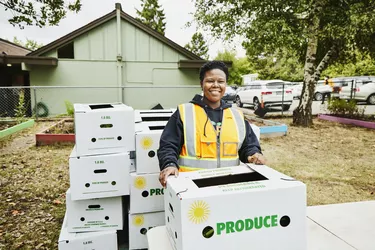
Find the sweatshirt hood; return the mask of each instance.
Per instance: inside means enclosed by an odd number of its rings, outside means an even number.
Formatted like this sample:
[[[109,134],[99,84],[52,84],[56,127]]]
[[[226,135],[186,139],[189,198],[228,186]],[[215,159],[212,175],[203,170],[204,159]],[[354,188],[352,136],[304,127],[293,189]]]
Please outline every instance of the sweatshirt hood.
[[[203,96],[198,94],[196,94],[192,100],[191,99],[190,103],[196,104],[202,107],[203,108],[210,108],[203,100]],[[221,100],[220,107],[219,107],[214,110],[223,109],[224,109],[232,107],[232,105],[225,102],[226,101]]]

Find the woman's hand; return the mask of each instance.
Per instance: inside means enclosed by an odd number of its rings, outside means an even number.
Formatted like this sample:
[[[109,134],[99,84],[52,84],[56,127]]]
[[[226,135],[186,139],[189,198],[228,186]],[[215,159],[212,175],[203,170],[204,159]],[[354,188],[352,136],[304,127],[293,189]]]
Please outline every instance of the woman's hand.
[[[175,166],[171,166],[162,170],[159,175],[159,181],[164,188],[166,187],[166,185],[167,179],[169,175],[175,175],[177,177],[179,173],[178,168]]]
[[[250,156],[248,156],[248,162],[251,163],[259,165],[264,165],[266,164],[266,160],[264,156],[263,155],[259,153],[255,153],[254,155]]]

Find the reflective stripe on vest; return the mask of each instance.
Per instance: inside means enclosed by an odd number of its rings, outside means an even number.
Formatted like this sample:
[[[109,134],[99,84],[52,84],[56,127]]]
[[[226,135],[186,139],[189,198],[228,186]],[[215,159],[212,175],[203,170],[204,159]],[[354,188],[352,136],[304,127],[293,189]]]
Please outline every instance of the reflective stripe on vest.
[[[184,135],[184,144],[181,150],[179,161],[179,167],[183,166],[184,169],[193,168],[193,169],[200,168],[206,169],[239,165],[238,150],[240,149],[245,138],[246,130],[243,114],[238,110],[234,108],[228,108],[223,110],[222,125],[220,135],[220,144],[217,143],[216,131],[210,121],[207,121],[207,115],[203,108],[198,105],[189,103],[187,104],[182,104],[178,107],[183,125]],[[206,136],[203,135],[206,131]]]

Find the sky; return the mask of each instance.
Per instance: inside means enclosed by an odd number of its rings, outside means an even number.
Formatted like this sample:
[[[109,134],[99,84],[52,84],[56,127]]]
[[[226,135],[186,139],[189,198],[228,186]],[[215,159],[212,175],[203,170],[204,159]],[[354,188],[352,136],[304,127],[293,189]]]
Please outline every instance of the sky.
[[[136,8],[140,10],[141,0],[82,0],[82,9],[78,14],[72,13],[68,13],[66,18],[62,20],[58,26],[51,26],[42,28],[26,26],[23,30],[8,23],[8,19],[12,17],[12,13],[3,9],[2,5],[0,8],[0,38],[7,39],[12,41],[15,35],[19,40],[26,41],[26,38],[36,41],[45,45],[69,33],[106,14],[114,10],[116,2],[121,3],[122,10],[131,16],[136,17]],[[190,13],[194,12],[194,5],[191,0],[158,0],[163,9],[166,17],[166,32],[165,36],[182,46],[189,42],[196,29],[196,25],[185,29],[185,24],[193,19]],[[245,56],[245,52],[241,46],[239,40],[231,44],[224,44],[220,41],[216,41],[206,35],[209,40],[209,55],[211,60],[217,55],[218,51],[222,51],[226,48],[229,49],[233,48],[237,51],[237,56],[241,57]]]

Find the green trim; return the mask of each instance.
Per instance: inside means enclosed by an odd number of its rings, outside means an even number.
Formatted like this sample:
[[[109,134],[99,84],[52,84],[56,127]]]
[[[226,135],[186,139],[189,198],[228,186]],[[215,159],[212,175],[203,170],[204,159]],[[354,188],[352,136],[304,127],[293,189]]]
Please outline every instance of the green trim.
[[[32,118],[31,120],[29,120],[20,124],[14,126],[10,128],[3,130],[0,131],[0,139],[1,139],[12,134],[22,130],[33,126],[35,122]]]

